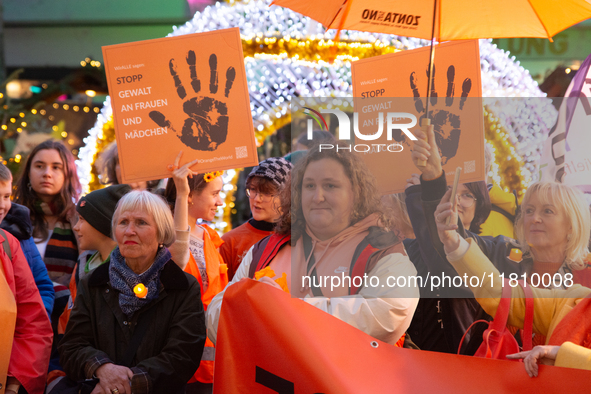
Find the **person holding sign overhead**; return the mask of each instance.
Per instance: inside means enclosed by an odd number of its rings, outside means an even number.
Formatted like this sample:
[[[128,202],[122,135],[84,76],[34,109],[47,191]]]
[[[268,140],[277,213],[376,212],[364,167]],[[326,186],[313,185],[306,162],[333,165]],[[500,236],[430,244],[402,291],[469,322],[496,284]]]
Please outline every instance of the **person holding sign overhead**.
[[[578,284],[571,284],[565,288],[542,289],[532,286],[531,291],[533,302],[533,330],[545,338],[544,346],[536,346],[530,351],[506,355],[511,359],[523,359],[526,371],[530,377],[538,375],[538,361],[564,367],[588,369],[591,344],[591,321],[588,317],[591,312],[591,290]],[[526,313],[526,294],[521,286],[513,286],[512,281],[503,281],[501,274],[472,238],[464,239],[458,234],[457,213],[450,202],[451,194],[448,190],[442,198],[434,213],[437,229],[437,234],[443,245],[447,258],[460,275],[471,277],[482,275],[490,275],[491,280],[477,286],[469,281],[467,282],[478,301],[489,314],[494,315],[499,306],[503,286],[511,286],[511,301],[507,324],[518,327],[523,327]],[[535,213],[540,216],[561,215],[549,212]],[[589,220],[589,211],[586,211],[587,223]],[[537,234],[537,238],[543,238],[543,234]],[[448,222],[449,216],[453,219]]]
[[[523,199],[521,212],[517,218],[515,228],[518,239],[516,240],[503,236],[491,237],[480,236],[461,219],[466,214],[460,199],[459,212],[458,231],[463,238],[472,238],[497,269],[508,278],[513,275],[526,280],[535,287],[553,287],[566,288],[568,283],[579,283],[587,286],[591,285],[591,270],[586,259],[589,253],[588,246],[591,226],[588,206],[580,191],[569,186],[552,182],[537,182],[529,187]],[[445,174],[441,167],[441,161],[433,132],[427,136],[420,129],[417,133],[418,140],[414,142],[412,158],[415,165],[421,160],[426,161],[424,166],[417,166],[421,170],[422,206],[424,213],[411,214],[411,219],[419,217],[419,222],[413,222],[413,227],[418,234],[423,229],[429,229],[425,239],[435,250],[430,258],[422,258],[423,268],[417,269],[425,274],[429,271],[432,275],[444,272],[450,276],[456,276],[456,271],[446,259],[442,243],[436,235],[436,220],[434,216],[435,210],[446,190]],[[475,321],[479,312],[471,306],[472,314],[466,315],[457,304],[443,314],[450,313],[459,321],[464,320],[464,324],[446,325],[457,327],[453,334],[455,347],[470,322],[465,316],[473,316]],[[545,338],[537,334],[532,341],[534,345],[544,344]],[[410,214],[414,205],[407,197],[407,205]],[[458,297],[458,293],[449,295],[450,288],[440,290],[448,293],[447,297]],[[463,287],[462,292],[468,291]]]
[[[197,225],[197,219],[212,222],[218,209],[223,203],[220,196],[223,184],[221,177],[221,172],[217,171],[212,173],[200,174],[190,169],[197,163],[198,159],[179,167],[183,152],[180,152],[173,164],[169,168],[172,172],[172,178],[168,180],[165,195],[174,212],[174,220],[177,238],[170,248],[173,259],[184,271],[193,275],[199,282],[201,286],[201,299],[206,310],[213,297],[221,291],[228,284],[227,267],[217,249],[223,242],[217,232],[205,224]],[[215,354],[214,344],[207,339],[200,367],[189,382],[188,390],[193,393],[211,393],[213,386],[213,366]]]

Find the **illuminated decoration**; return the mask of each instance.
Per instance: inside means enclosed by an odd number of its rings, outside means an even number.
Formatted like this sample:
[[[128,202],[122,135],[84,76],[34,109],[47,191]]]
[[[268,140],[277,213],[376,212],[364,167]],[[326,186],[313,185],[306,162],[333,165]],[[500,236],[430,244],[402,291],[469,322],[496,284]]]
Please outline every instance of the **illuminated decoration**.
[[[510,134],[495,115],[485,108],[484,114],[485,136],[486,140],[492,147],[493,159],[491,179],[505,191],[510,191],[515,190],[520,196],[524,192],[526,187],[531,183],[531,173],[523,164],[523,160],[514,147]],[[502,178],[498,174],[503,174]]]
[[[218,3],[195,14],[193,18],[182,26],[174,27],[169,37],[235,27],[240,27],[251,105],[251,109],[257,142],[259,147],[266,138],[291,121],[290,101],[295,97],[352,97],[350,61],[429,45],[427,40],[356,31],[341,31],[340,42],[334,44],[334,30],[326,32],[321,24],[288,9],[270,5],[270,0],[257,1]],[[480,40],[483,97],[488,97],[486,105],[485,125],[487,129],[486,138],[495,150],[497,162],[493,164],[493,178],[505,188],[521,191],[531,182],[531,174],[535,172],[542,143],[558,113],[527,71],[515,59],[488,40]],[[79,167],[85,192],[89,192],[90,169],[97,150],[98,133],[103,133],[103,126],[108,123],[111,115],[110,103],[107,99],[96,125],[89,132],[90,136],[86,139],[87,149],[81,150]],[[509,102],[501,99],[509,97],[537,98],[523,103],[519,110],[507,111]],[[226,228],[233,204],[229,193],[223,217],[217,217],[218,228]],[[227,171],[223,178],[225,182],[238,179]],[[513,155],[510,161],[504,155],[507,151]]]
[[[93,128],[89,130],[88,135],[83,141],[85,146],[81,147],[78,155],[78,159],[76,162],[79,178],[83,188],[82,191],[85,194],[93,190],[100,189],[102,186],[99,181],[96,171],[93,168],[93,164],[96,159],[97,153],[101,151],[107,144],[115,139],[114,126],[112,116],[112,109],[110,103],[110,98],[108,95],[101,110]]]
[[[90,65],[92,67],[100,68],[101,67],[101,63],[99,61],[93,60],[87,57],[86,59],[80,62],[81,67],[85,67],[88,65]]]

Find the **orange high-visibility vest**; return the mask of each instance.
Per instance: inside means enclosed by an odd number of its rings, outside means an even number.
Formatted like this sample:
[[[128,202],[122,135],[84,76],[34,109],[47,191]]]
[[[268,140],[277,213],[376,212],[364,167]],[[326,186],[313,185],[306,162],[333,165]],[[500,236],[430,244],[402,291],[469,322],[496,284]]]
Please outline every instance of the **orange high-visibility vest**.
[[[208,278],[208,288],[204,293],[203,288],[203,282],[196,261],[190,253],[189,261],[184,271],[192,275],[198,280],[201,287],[201,297],[205,311],[213,297],[223,290],[228,282],[227,267],[217,249],[225,242],[219,236],[216,231],[205,225],[200,225],[204,230],[204,257],[206,264],[206,270]],[[198,382],[205,383],[213,383],[214,364],[215,354],[215,346],[207,337],[200,365],[194,376],[190,379],[188,383]]]

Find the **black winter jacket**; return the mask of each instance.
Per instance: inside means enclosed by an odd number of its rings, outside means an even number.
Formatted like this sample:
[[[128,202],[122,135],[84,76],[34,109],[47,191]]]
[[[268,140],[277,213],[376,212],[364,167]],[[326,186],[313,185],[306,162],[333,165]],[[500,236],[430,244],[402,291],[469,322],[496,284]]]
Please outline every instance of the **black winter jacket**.
[[[133,386],[137,377],[145,382],[139,385],[147,387],[141,392],[164,393],[173,393],[184,392],[184,386],[198,368],[204,347],[206,335],[203,304],[201,300],[199,284],[195,278],[181,270],[171,259],[160,272],[160,289],[158,298],[138,311],[129,319],[122,311],[119,305],[119,292],[109,285],[109,263],[99,266],[88,276],[82,279],[78,288],[78,294],[63,338],[59,345],[60,361],[68,377],[74,380],[81,380],[92,377],[98,367],[108,362],[116,363],[123,358],[134,330],[138,329],[138,319],[151,308],[156,308],[153,319],[145,323],[150,325],[137,351],[131,367],[134,373]]]

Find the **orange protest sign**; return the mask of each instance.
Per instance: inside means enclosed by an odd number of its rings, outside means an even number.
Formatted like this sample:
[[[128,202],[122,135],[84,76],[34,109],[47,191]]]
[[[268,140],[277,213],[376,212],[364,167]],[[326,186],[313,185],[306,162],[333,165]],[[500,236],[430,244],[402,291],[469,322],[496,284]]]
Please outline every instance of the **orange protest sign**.
[[[251,280],[245,280],[229,287],[225,293],[218,329],[214,381],[214,393],[292,393],[296,394],[327,393],[487,393],[542,392],[586,392],[591,372],[580,370],[540,365],[538,378],[529,378],[521,362],[494,360],[399,348],[380,341],[316,308],[269,285]]]
[[[184,152],[184,161],[200,160],[194,169],[203,172],[251,166],[258,164],[257,154],[239,28],[223,30],[143,41],[103,47],[103,54],[113,114],[123,181],[127,183],[169,177],[167,165],[172,163],[180,150]]]
[[[352,63],[352,74],[355,111],[358,115],[358,131],[366,136],[375,134],[381,125],[384,131],[379,138],[372,142],[373,149],[356,149],[376,177],[381,194],[403,192],[407,181],[412,173],[418,172],[411,159],[412,131],[419,129],[426,110],[426,99],[421,97],[426,95],[428,81],[429,47],[407,51],[360,60]],[[435,130],[435,135],[442,158],[443,167],[448,177],[453,177],[456,167],[462,167],[461,183],[484,180],[484,130],[478,40],[443,43],[437,47],[435,56],[433,85],[429,107],[429,115]],[[356,143],[364,142],[357,135]]]

